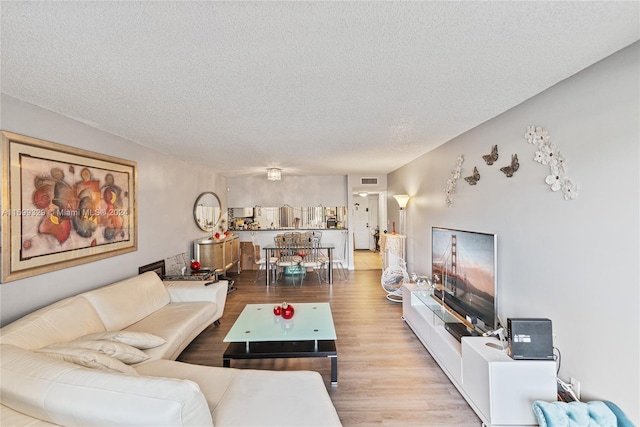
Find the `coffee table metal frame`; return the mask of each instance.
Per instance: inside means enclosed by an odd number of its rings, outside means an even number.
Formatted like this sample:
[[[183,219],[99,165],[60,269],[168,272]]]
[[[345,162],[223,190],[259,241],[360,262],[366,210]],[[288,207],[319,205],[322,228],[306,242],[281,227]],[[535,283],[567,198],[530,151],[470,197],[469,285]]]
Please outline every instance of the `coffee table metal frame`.
[[[295,311],[294,317],[288,320],[273,314],[274,304],[247,304],[227,335],[222,341],[230,343],[223,355],[223,367],[230,367],[232,359],[296,358],[317,357],[327,357],[331,359],[331,385],[337,385],[337,362],[336,335],[329,303],[293,303]]]

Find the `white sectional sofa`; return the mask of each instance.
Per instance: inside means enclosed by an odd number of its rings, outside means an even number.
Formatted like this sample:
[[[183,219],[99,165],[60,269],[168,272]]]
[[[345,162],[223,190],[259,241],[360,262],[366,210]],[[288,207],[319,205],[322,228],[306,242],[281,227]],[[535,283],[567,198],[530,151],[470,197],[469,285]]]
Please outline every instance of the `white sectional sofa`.
[[[202,331],[221,317],[226,300],[227,282],[223,281],[205,287],[203,282],[185,282],[163,283],[155,273],[150,272],[60,301],[24,317],[0,329],[0,424],[10,426],[213,426],[338,426],[340,421],[321,377],[317,372],[283,372],[248,370],[194,365],[174,361],[184,348]]]

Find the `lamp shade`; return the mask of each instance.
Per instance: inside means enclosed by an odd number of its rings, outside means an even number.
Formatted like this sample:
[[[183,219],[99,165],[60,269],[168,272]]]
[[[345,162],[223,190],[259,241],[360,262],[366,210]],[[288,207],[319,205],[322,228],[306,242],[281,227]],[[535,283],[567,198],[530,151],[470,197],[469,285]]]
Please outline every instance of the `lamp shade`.
[[[404,209],[406,206],[411,196],[410,196],[406,194],[400,194],[398,195],[394,195],[393,197],[395,198],[399,205],[400,209]]]
[[[281,180],[281,169],[277,168],[268,168],[267,171],[267,179],[271,181],[276,181]]]

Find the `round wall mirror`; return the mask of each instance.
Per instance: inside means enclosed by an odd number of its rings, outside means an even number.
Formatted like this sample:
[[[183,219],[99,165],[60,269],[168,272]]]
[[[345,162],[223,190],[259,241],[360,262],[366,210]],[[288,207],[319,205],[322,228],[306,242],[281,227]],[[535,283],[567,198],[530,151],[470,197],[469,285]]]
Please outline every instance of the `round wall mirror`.
[[[212,232],[220,220],[222,215],[220,200],[216,194],[212,192],[202,192],[197,198],[195,202],[193,211],[194,219],[197,225],[202,231]]]

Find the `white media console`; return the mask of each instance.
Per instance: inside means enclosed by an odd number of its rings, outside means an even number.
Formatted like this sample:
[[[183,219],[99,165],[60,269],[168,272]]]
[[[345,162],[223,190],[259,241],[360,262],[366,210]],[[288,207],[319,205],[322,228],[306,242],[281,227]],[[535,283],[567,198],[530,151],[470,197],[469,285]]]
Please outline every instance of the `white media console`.
[[[460,342],[444,328],[446,323],[456,323],[460,321],[443,307],[432,295],[430,291],[417,290],[416,285],[412,283],[403,285],[403,318],[481,420],[483,426],[537,426],[531,404],[536,400],[551,401],[557,400],[556,365],[554,361],[512,360],[502,348],[498,338],[481,336],[463,337]]]

